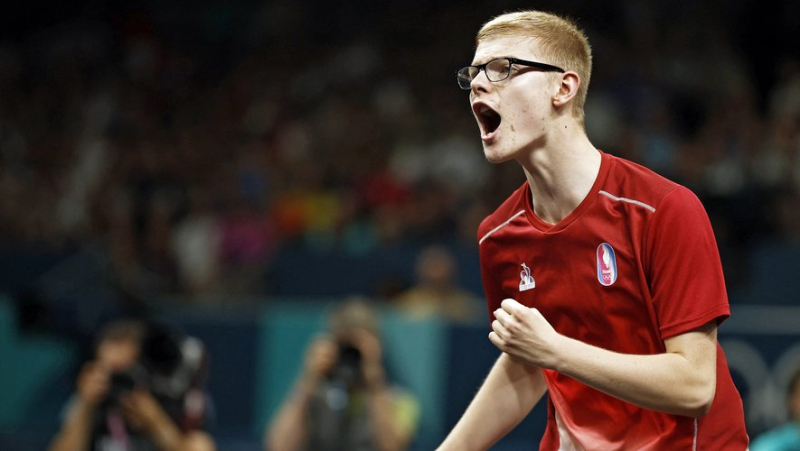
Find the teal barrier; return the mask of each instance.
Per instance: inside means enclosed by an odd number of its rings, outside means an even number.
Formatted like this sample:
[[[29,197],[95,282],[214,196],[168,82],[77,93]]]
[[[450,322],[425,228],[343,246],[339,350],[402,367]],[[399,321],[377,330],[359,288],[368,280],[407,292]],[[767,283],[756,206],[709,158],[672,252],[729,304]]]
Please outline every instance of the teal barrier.
[[[381,328],[387,364],[395,382],[399,383],[411,391],[420,402],[421,414],[417,437],[417,443],[433,443],[442,435],[444,403],[445,365],[445,324],[439,321],[411,321],[390,312],[381,312]],[[261,437],[268,422],[276,412],[290,390],[301,369],[308,343],[317,334],[325,330],[325,316],[332,303],[294,304],[286,303],[266,309],[263,317],[258,359],[257,393],[254,433]]]
[[[16,311],[10,299],[0,296],[0,400],[0,430],[11,430],[19,426],[33,411],[36,402],[49,385],[58,378],[71,377],[70,370],[77,357],[75,346],[37,335],[26,336],[20,334],[16,322]]]

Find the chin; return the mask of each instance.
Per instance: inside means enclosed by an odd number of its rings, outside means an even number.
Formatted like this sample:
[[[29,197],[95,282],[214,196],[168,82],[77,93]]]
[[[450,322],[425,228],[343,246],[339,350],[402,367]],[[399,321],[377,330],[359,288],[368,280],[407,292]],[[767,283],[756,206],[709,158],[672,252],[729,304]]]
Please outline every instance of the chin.
[[[485,157],[488,162],[495,164],[503,163],[513,159],[513,155],[500,149],[493,149],[490,147],[486,147],[485,143],[483,148]]]
[[[499,164],[504,162],[507,160],[497,156],[485,153],[485,157],[487,162],[494,164]]]

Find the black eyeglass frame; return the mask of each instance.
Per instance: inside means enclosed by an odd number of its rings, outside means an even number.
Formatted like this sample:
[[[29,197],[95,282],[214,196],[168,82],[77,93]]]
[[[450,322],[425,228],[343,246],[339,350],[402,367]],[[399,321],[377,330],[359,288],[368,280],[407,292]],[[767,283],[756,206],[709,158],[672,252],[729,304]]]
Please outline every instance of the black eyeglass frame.
[[[504,77],[494,80],[487,75],[487,79],[491,82],[498,82],[506,79],[510,77],[512,64],[522,65],[539,69],[543,71],[563,73],[567,71],[559,67],[545,63],[526,60],[510,57],[503,57],[493,59],[480,65],[466,66],[456,71],[456,75],[459,87],[464,90],[471,90],[471,83],[478,74],[482,71],[486,72],[486,67],[498,60],[507,60],[509,69],[507,73]],[[478,69],[474,76],[468,78],[470,68]],[[466,82],[466,85],[462,85],[462,80]]]

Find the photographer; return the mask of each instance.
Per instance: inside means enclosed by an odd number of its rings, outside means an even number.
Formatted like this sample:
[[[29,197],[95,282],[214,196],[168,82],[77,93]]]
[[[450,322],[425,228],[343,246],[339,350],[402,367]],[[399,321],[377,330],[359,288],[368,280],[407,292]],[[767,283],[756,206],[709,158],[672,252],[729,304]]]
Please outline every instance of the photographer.
[[[330,334],[315,339],[308,348],[303,369],[295,387],[271,422],[265,437],[265,448],[270,451],[286,451],[309,450],[322,451],[401,450],[407,448],[414,434],[419,414],[418,402],[408,392],[388,384],[382,357],[382,348],[376,315],[367,303],[360,300],[351,300],[336,308],[329,318]]]
[[[213,439],[199,428],[202,424],[205,401],[199,387],[204,369],[204,353],[198,341],[192,338],[176,339],[168,330],[131,320],[109,323],[99,335],[95,349],[94,359],[83,366],[77,379],[76,390],[67,408],[63,425],[50,445],[50,451],[77,451],[81,450],[106,451],[116,450],[133,451],[202,451],[215,449]]]

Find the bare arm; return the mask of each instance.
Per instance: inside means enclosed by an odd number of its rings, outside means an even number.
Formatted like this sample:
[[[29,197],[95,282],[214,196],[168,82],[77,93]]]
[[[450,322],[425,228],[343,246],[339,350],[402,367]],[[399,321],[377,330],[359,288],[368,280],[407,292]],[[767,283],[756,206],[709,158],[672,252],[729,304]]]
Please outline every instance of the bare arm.
[[[408,433],[399,427],[395,417],[395,409],[393,396],[387,385],[380,384],[368,389],[369,408],[374,427],[375,437],[375,441],[378,449],[382,451],[397,451],[405,449],[408,445],[411,438]]]
[[[144,432],[153,442],[160,451],[212,451],[216,448],[212,437],[203,431],[182,431],[175,422],[167,413],[152,394],[146,390],[139,388],[121,397],[120,402],[127,423]]]
[[[293,451],[301,449],[306,435],[306,412],[317,382],[306,380],[301,380],[297,384],[293,392],[286,400],[268,427],[264,440],[265,449],[269,451]]]
[[[65,451],[88,450],[94,411],[94,407],[79,399],[71,407],[68,413],[64,424],[56,436],[51,443],[49,449],[51,451]]]
[[[311,344],[306,353],[306,359],[303,372],[293,391],[286,399],[269,426],[264,437],[264,446],[267,451],[293,451],[301,449],[305,441],[307,426],[307,408],[318,385],[338,359],[338,351],[335,343],[329,337],[320,337]]]
[[[527,365],[514,360],[504,352],[496,362],[480,389],[462,417],[440,447],[439,451],[454,450],[484,450],[489,448],[522,421],[544,394],[546,389],[543,373],[538,367]]]
[[[362,365],[361,369],[368,400],[370,417],[373,424],[373,429],[375,444],[380,451],[398,451],[406,449],[411,440],[411,430],[404,429],[396,417],[395,400],[393,395],[386,382],[385,373],[381,360],[382,348],[380,341],[376,336],[364,331],[356,331],[353,337],[353,344],[360,350],[362,357]]]
[[[506,299],[495,313],[496,319],[489,339],[502,350],[525,362],[554,370],[574,378],[596,389],[627,402],[649,409],[679,415],[698,417],[708,412],[713,401],[716,388],[716,324],[711,322],[693,331],[665,340],[666,353],[647,355],[622,354],[592,346],[557,333],[537,309],[528,308],[511,299]]]
[[[67,451],[86,450],[90,449],[90,440],[92,424],[97,406],[107,395],[110,383],[110,375],[108,370],[96,362],[90,362],[82,367],[76,383],[76,394],[67,414],[64,423],[58,433],[50,444],[49,451]]]

